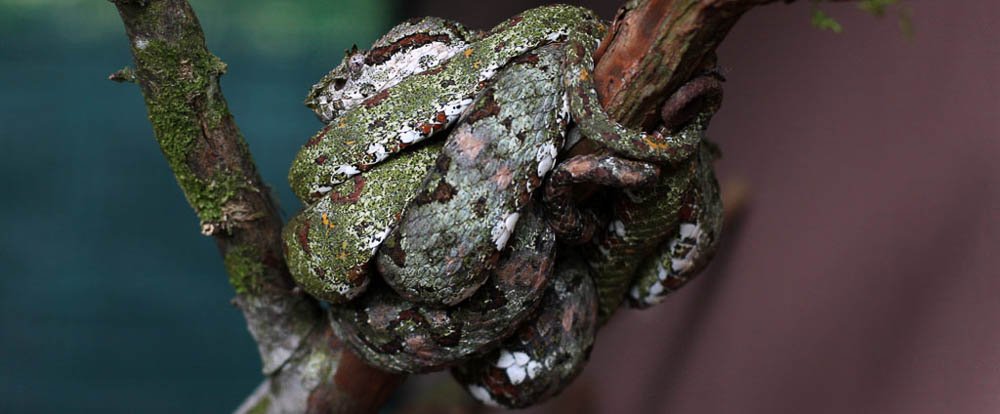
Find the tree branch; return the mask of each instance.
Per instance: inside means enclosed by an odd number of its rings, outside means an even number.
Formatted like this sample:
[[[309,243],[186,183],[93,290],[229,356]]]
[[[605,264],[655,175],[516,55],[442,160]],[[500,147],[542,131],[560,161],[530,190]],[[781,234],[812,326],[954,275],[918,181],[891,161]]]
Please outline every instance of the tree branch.
[[[218,82],[226,65],[207,50],[200,25],[190,5],[184,0],[114,0],[130,41],[135,65],[134,78],[141,88],[155,136],[187,200],[198,215],[203,233],[214,237],[237,295],[234,302],[242,311],[258,348],[266,380],[243,408],[249,411],[269,407],[265,412],[374,412],[401,378],[361,364],[335,338],[317,302],[296,291],[283,259],[280,234],[282,223],[276,207],[258,173],[244,140],[229,111]]]
[[[714,66],[714,50],[742,15],[752,7],[780,0],[659,0],[633,1],[626,3],[618,12],[608,36],[598,52],[595,78],[602,103],[615,118],[628,126],[652,128],[660,120],[656,112],[669,95],[704,67]]]
[[[296,290],[283,259],[280,234],[282,223],[276,207],[258,173],[243,137],[229,112],[218,82],[226,65],[207,50],[200,24],[186,0],[110,0],[118,9],[130,41],[136,70],[123,70],[111,75],[111,79],[137,82],[141,88],[155,136],[187,200],[199,217],[203,234],[214,236],[236,294],[235,302],[245,316],[251,334],[257,343],[266,379],[237,411],[242,412],[324,412],[343,413],[376,412],[403,378],[367,366],[345,348],[333,334],[319,304]],[[622,8],[603,46],[595,73],[601,95],[613,115],[626,124],[637,126],[655,121],[654,113],[666,96],[709,62],[714,50],[742,14],[752,7],[778,0],[632,0]]]
[[[595,80],[604,106],[618,121],[632,127],[653,128],[658,121],[657,111],[670,94],[702,69],[715,67],[715,50],[742,15],[754,7],[777,2],[791,3],[796,0],[629,0],[619,9],[611,28],[596,55]],[[827,2],[852,2],[858,0],[823,0]]]

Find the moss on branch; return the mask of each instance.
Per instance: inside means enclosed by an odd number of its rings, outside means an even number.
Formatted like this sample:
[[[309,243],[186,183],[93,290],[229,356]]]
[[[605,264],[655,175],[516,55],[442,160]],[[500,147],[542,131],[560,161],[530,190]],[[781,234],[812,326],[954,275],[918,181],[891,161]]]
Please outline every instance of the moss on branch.
[[[187,200],[201,221],[203,233],[214,236],[236,294],[235,304],[242,310],[249,330],[257,344],[267,379],[240,410],[256,412],[299,412],[316,411],[313,407],[334,407],[323,412],[353,412],[374,411],[386,398],[400,378],[357,363],[345,368],[340,363],[348,354],[334,337],[322,311],[314,300],[297,292],[284,262],[280,235],[282,223],[276,207],[258,173],[247,146],[228,109],[219,85],[219,79],[227,66],[207,49],[200,23],[186,0],[112,0],[119,12],[129,38],[135,66],[134,72],[112,75],[112,80],[133,80],[141,87],[154,135]]]
[[[143,80],[144,89],[151,89],[145,95],[149,118],[162,151],[188,201],[203,223],[221,222],[224,218],[224,207],[239,191],[247,189],[247,179],[237,172],[224,168],[210,168],[205,171],[195,171],[196,158],[205,150],[198,147],[208,143],[200,138],[204,135],[227,128],[222,122],[231,116],[218,87],[218,79],[226,70],[225,64],[205,48],[203,38],[198,27],[188,24],[183,32],[169,38],[149,38],[138,36],[132,40],[132,49],[138,71],[137,77]],[[166,2],[152,2],[147,6],[149,11],[140,15],[143,19],[141,23],[152,25],[151,21]],[[238,141],[243,156],[249,156],[244,142],[240,136]]]

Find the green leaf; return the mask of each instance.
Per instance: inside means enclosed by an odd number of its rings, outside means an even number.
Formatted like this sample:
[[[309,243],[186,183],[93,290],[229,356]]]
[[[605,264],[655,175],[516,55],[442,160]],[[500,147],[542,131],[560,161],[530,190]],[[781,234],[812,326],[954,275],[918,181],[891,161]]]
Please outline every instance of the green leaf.
[[[816,8],[813,11],[811,22],[813,26],[823,30],[829,30],[835,33],[839,33],[843,31],[841,24],[820,9]]]

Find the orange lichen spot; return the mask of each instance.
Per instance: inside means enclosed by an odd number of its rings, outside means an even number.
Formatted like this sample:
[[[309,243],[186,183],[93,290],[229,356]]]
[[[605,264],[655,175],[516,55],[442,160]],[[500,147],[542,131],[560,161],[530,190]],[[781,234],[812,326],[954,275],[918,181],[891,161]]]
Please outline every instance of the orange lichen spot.
[[[474,52],[472,48],[469,48],[464,51],[463,52],[464,56],[467,58],[471,56]]]
[[[324,212],[323,214],[322,212],[322,224],[329,229],[331,229],[335,227],[335,225],[329,218],[328,214]]]
[[[669,149],[670,145],[667,143],[662,141],[654,140],[652,135],[647,135],[643,140],[646,145],[651,149],[656,151]]]
[[[352,146],[357,142],[353,140],[348,140],[350,141],[345,141],[345,144],[351,146]]]
[[[473,68],[475,69],[479,69],[481,65],[481,61],[475,61],[473,64]]]
[[[588,80],[590,76],[589,71],[585,69],[581,69],[580,72],[579,76],[579,80],[584,81]]]
[[[346,123],[342,118],[338,124],[339,129],[340,128],[344,128],[346,125]]]

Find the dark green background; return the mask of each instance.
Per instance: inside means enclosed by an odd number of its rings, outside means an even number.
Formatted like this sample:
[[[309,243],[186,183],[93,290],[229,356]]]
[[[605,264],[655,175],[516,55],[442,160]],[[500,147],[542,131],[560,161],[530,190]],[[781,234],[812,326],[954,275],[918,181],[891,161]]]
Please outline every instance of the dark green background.
[[[227,303],[233,294],[212,241],[198,234],[198,221],[186,203],[152,138],[139,88],[107,81],[108,74],[132,62],[127,41],[114,6],[98,0],[0,0],[0,144],[0,176],[3,198],[0,215],[0,412],[228,412],[260,381],[258,358],[239,312]],[[224,92],[266,181],[273,186],[287,215],[300,208],[286,186],[287,167],[299,145],[321,126],[301,102],[310,85],[341,59],[343,50],[355,42],[365,47],[397,19],[390,0],[308,1],[194,0],[211,49],[230,65],[223,82]]]

